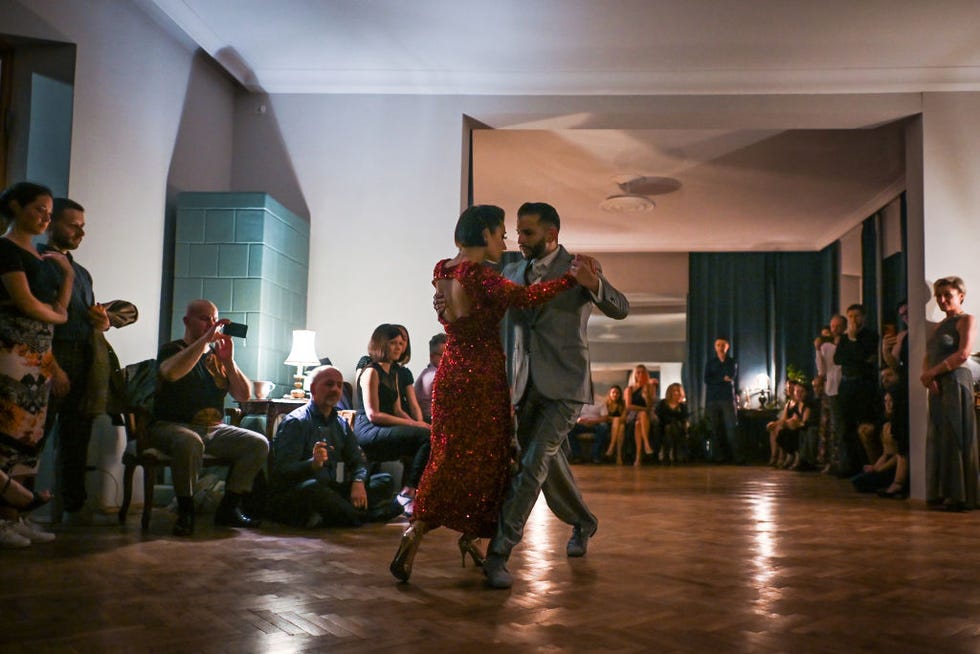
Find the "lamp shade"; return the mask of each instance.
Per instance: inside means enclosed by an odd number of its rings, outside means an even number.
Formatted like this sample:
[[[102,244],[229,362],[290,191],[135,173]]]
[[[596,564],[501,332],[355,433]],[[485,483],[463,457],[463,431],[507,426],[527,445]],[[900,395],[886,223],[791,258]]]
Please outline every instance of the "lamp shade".
[[[319,360],[315,348],[315,332],[311,330],[293,330],[292,335],[292,344],[291,349],[284,363],[287,365],[308,366],[319,365]]]

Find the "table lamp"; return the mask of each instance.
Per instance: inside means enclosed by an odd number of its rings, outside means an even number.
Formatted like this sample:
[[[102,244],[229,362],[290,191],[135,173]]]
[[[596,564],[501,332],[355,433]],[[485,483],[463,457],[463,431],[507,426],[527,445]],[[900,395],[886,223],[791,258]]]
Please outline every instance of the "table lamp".
[[[319,366],[319,359],[315,350],[315,332],[311,330],[292,330],[292,347],[284,363],[288,365],[295,365],[297,369],[294,378],[294,387],[290,392],[291,397],[298,399],[306,398],[306,393],[303,388],[304,374],[304,366]]]

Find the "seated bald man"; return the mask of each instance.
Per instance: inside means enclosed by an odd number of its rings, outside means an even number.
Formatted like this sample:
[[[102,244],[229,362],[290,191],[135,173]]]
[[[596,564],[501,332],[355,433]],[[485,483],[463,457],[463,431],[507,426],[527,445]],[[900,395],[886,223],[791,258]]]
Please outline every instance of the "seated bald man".
[[[211,301],[200,299],[188,303],[183,321],[185,328],[183,338],[161,345],[158,354],[158,386],[154,403],[154,420],[149,429],[151,444],[170,455],[174,489],[178,504],[178,516],[173,531],[176,536],[191,536],[194,530],[193,486],[201,469],[204,452],[234,461],[226,482],[225,494],[215,514],[215,525],[234,527],[255,527],[260,523],[242,512],[242,497],[251,491],[254,478],[266,463],[269,447],[266,437],[255,432],[223,423],[225,398],[229,393],[236,401],[244,401],[250,398],[250,382],[234,361],[234,347],[231,338],[219,330],[230,321],[218,317],[217,307]]]
[[[327,365],[315,369],[310,376],[311,401],[287,415],[279,425],[273,444],[274,456],[270,510],[274,518],[296,526],[356,526],[369,521],[385,521],[401,514],[403,509],[395,500],[391,475],[381,474],[369,477],[365,457],[347,421],[339,415],[336,408],[343,396],[343,376],[337,368]]]

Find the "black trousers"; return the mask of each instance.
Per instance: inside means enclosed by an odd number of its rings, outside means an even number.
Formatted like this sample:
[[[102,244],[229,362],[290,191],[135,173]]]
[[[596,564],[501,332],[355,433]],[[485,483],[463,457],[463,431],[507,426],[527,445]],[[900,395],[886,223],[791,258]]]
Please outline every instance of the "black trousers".
[[[87,467],[87,458],[93,419],[82,410],[82,402],[87,390],[89,373],[92,363],[92,345],[90,341],[66,341],[54,340],[52,349],[59,366],[67,373],[70,383],[70,391],[65,397],[57,398],[51,395],[45,427],[45,442],[49,439],[57,421],[57,437],[55,441],[57,486],[63,509],[69,512],[76,512],[82,509],[87,499],[85,486]]]

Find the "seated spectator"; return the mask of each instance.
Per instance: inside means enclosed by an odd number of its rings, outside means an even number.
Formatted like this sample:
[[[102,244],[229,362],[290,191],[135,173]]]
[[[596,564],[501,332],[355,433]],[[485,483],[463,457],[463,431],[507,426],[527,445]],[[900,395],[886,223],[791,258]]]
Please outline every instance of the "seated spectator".
[[[809,393],[808,385],[799,381],[793,384],[793,402],[792,407],[787,413],[781,428],[775,437],[781,456],[778,467],[799,469],[800,465],[800,440],[811,420],[811,404],[807,401]]]
[[[895,448],[895,456],[896,462],[893,477],[890,484],[878,492],[878,496],[894,499],[904,499],[908,497],[908,455],[909,451],[907,385],[906,379],[893,368],[886,368],[881,371],[881,383],[883,388],[890,396],[892,400],[892,411],[889,419],[890,431]]]
[[[808,393],[807,403],[810,415],[806,425],[800,436],[799,462],[791,469],[805,471],[817,469],[820,462],[820,455],[821,431],[825,425],[823,406],[824,383],[822,378],[818,376],[813,379],[811,383],[813,393]]]
[[[432,387],[439,362],[446,348],[447,335],[443,332],[433,336],[429,342],[429,363],[419,375],[415,382],[415,393],[425,422],[431,424],[431,401]]]
[[[596,403],[584,405],[575,424],[569,432],[568,439],[571,453],[570,458],[570,463],[581,463],[583,459],[579,436],[588,433],[593,434],[590,462],[595,463],[601,463],[601,455],[609,441],[610,427],[610,420],[605,400]]]
[[[662,435],[659,459],[662,463],[673,464],[680,460],[687,460],[688,456],[686,450],[688,438],[689,416],[684,390],[680,383],[672,383],[667,387],[664,399],[657,403],[655,410]]]
[[[397,324],[391,325],[400,331],[405,343],[401,356],[397,361],[398,366],[397,370],[400,402],[403,410],[408,416],[418,421],[426,422],[415,391],[413,373],[406,367],[411,358],[411,346],[408,331],[404,326]]]
[[[651,418],[655,400],[657,396],[657,382],[651,379],[649,372],[645,365],[640,364],[634,368],[625,396],[627,420],[634,424],[634,436],[636,448],[634,466],[640,466],[643,454],[653,455],[654,451],[650,444]]]
[[[622,388],[618,385],[612,385],[609,390],[605,401],[606,413],[610,420],[610,442],[604,457],[612,457],[614,453],[617,465],[623,465],[623,448],[625,440],[626,420],[626,411]]]
[[[883,450],[881,454],[873,463],[864,465],[862,471],[850,479],[856,491],[863,493],[870,493],[887,488],[890,483],[895,479],[895,471],[898,461],[898,449],[892,431],[891,421],[894,414],[894,403],[891,393],[885,392],[883,399],[885,421],[881,428],[881,439]]]
[[[256,527],[260,523],[242,512],[242,497],[251,491],[253,480],[266,463],[269,446],[265,435],[223,423],[225,396],[230,393],[235,400],[244,401],[250,398],[250,382],[235,362],[232,338],[222,333],[219,328],[230,322],[226,319],[219,320],[217,306],[204,299],[188,303],[183,321],[185,326],[183,338],[162,345],[158,353],[158,385],[154,403],[154,420],[149,429],[150,443],[172,457],[171,469],[178,506],[178,517],[172,533],[178,536],[191,536],[194,530],[193,486],[197,479],[205,452],[236,461],[228,473],[225,493],[214,517],[215,525],[237,527]]]
[[[355,433],[358,443],[370,461],[386,461],[397,460],[404,456],[413,458],[398,498],[407,513],[411,513],[416,490],[430,453],[430,430],[428,424],[407,414],[402,407],[397,361],[402,357],[406,342],[401,330],[395,325],[383,324],[374,330],[368,348],[370,362],[359,371],[355,387],[355,408],[358,412],[355,421]]]
[[[343,395],[343,377],[339,370],[331,366],[322,366],[311,372],[311,399],[309,403],[291,412],[280,423],[273,443],[274,457],[271,484],[270,511],[275,518],[295,526],[356,526],[369,521],[385,521],[402,513],[402,508],[394,499],[391,476],[383,473],[369,478],[365,458],[346,420],[338,415],[336,407]]]
[[[786,452],[779,444],[778,439],[779,435],[792,424],[798,427],[803,412],[803,408],[798,401],[795,388],[797,385],[795,381],[787,379],[785,386],[786,401],[777,419],[768,423],[766,427],[769,435],[771,457],[768,465],[776,467],[785,467],[788,457]]]

